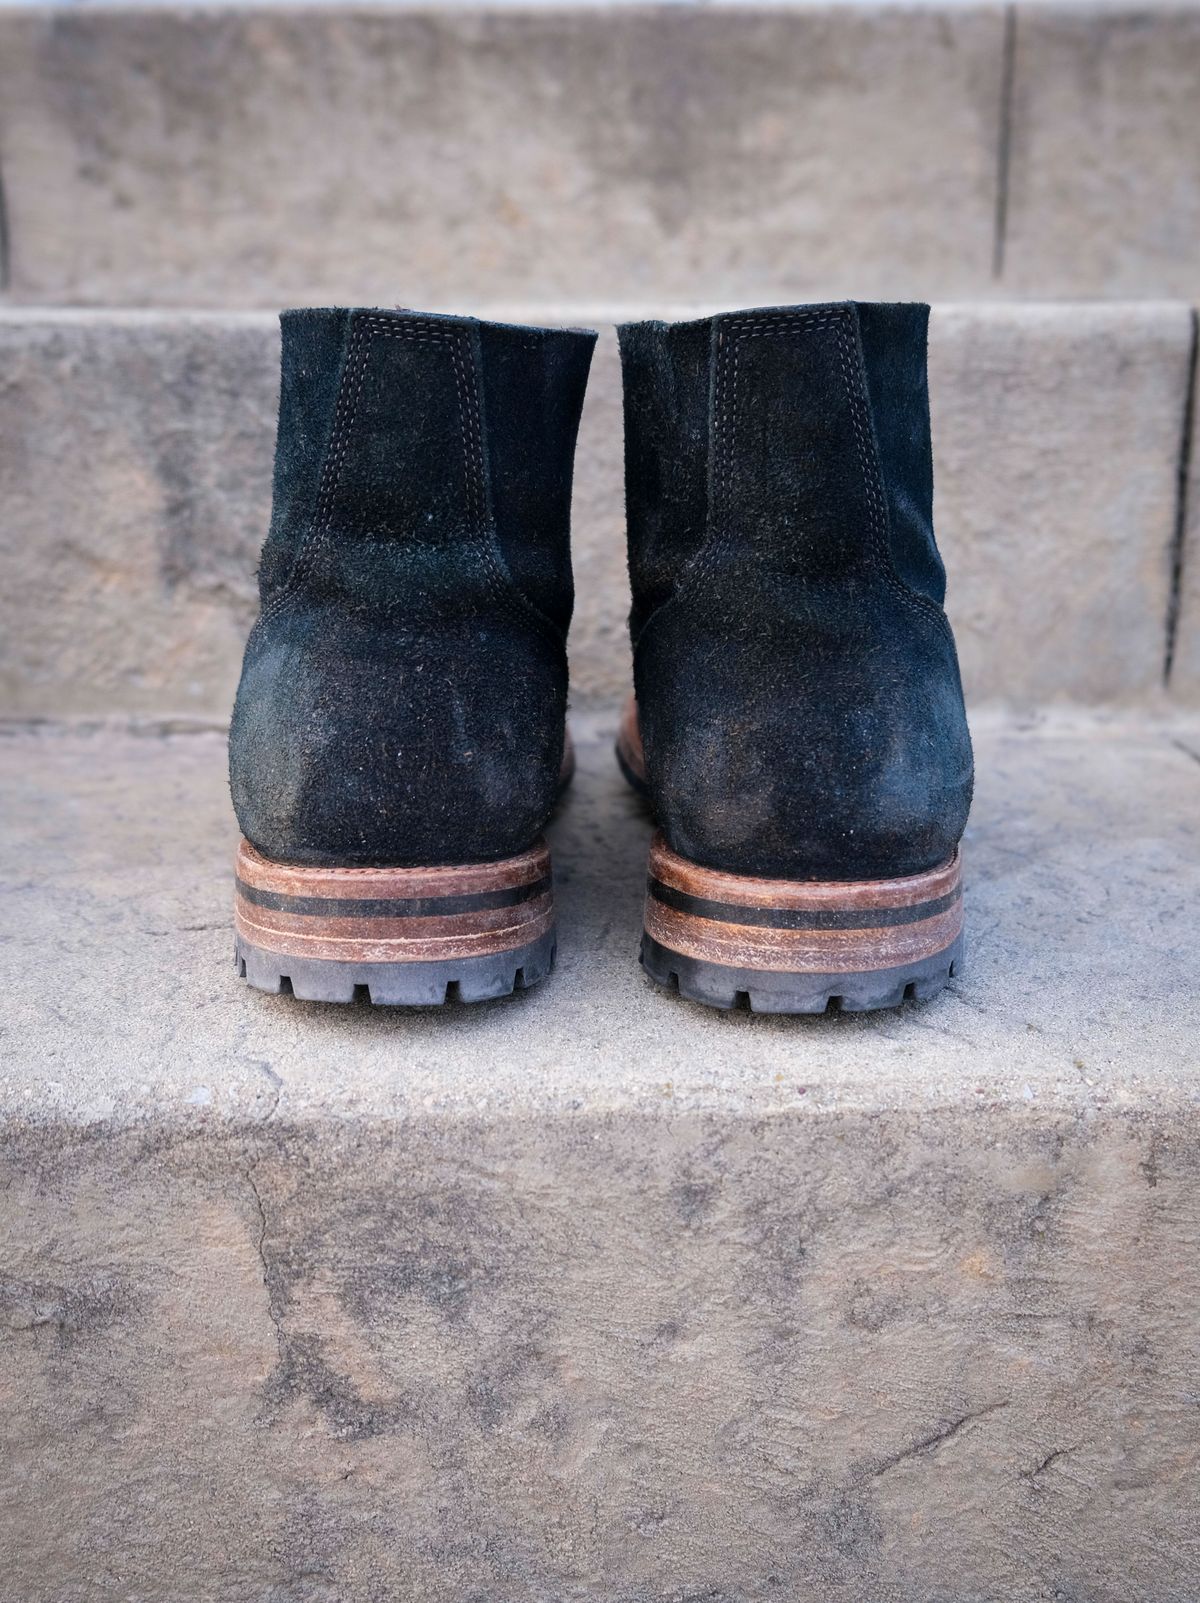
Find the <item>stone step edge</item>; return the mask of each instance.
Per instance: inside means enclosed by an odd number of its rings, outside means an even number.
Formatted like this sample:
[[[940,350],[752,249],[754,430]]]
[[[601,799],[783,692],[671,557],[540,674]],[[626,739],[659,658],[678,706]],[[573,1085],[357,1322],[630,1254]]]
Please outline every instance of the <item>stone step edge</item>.
[[[1111,740],[1171,739],[1200,744],[1200,707],[1173,704],[1165,700],[1156,706],[1052,700],[1017,707],[996,698],[968,702],[968,714],[974,730],[1011,733],[1030,740],[1101,739]],[[226,735],[229,719],[185,713],[139,714],[118,711],[106,716],[69,714],[34,716],[0,713],[0,742],[25,738],[70,739],[119,735],[159,739],[199,735]],[[608,695],[570,703],[568,723],[581,725],[583,738],[615,739],[623,704]],[[1200,751],[1191,754],[1200,763]]]
[[[760,309],[757,304],[702,300],[697,302],[567,303],[562,301],[430,304],[404,309],[422,313],[475,317],[482,321],[554,326],[613,326],[620,323],[651,320],[686,321],[730,312]],[[71,326],[104,322],[121,327],[206,323],[260,327],[275,320],[286,306],[224,308],[196,307],[48,305],[0,300],[0,325],[60,323]],[[1119,320],[1183,308],[1191,309],[1198,304],[1187,298],[1147,297],[1121,300],[1057,299],[936,299],[929,303],[936,312],[1038,319],[1052,322],[1067,321],[1074,315],[1101,316]],[[856,299],[834,293],[823,299],[808,296],[803,302],[774,304],[818,305]]]

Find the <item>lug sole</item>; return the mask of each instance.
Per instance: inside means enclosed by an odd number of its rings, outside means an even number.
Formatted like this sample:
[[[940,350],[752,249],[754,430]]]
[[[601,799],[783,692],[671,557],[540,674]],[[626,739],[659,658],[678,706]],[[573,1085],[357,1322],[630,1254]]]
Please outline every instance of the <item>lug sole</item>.
[[[963,970],[961,854],[929,872],[900,878],[857,882],[806,882],[764,879],[704,869],[673,852],[659,833],[651,846],[641,962],[651,978],[689,999],[721,1008],[745,1006],[756,1012],[818,1013],[833,1005],[847,1011],[868,1011],[932,997]]]
[[[237,855],[235,906],[235,961],[239,973],[253,987],[276,994],[284,990],[305,1001],[350,1002],[361,996],[382,1005],[438,1005],[449,997],[471,1002],[492,999],[535,984],[549,973],[555,956],[555,926],[550,854],[543,841],[522,854],[493,863],[409,868],[314,868],[272,862],[243,840]]]

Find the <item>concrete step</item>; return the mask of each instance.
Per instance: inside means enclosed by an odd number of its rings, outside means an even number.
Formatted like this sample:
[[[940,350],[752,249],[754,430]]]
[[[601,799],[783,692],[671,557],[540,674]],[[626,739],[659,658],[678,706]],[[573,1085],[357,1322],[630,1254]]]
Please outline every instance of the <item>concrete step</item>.
[[[254,571],[267,520],[277,378],[277,328],[267,315],[24,311],[0,313],[0,547],[7,582],[0,593],[0,711],[27,716],[130,714],[224,720],[231,704],[245,635],[255,610]],[[1182,560],[1200,538],[1200,496],[1191,496],[1192,525],[1184,534],[1179,466],[1193,350],[1194,314],[1182,305],[939,306],[932,319],[931,356],[939,536],[950,574],[950,603],[970,697],[1025,706],[1060,698],[1089,703],[1154,702],[1160,698],[1169,639],[1174,641],[1170,695],[1179,704],[1200,701],[1200,559]],[[604,325],[580,435],[574,525],[578,604],[572,642],[574,691],[581,700],[614,700],[628,683],[619,364],[610,325],[618,309],[571,306],[557,316]],[[506,317],[555,319],[554,307],[480,307]]]
[[[1195,160],[1194,90],[1200,71],[1200,10],[1180,4],[935,4],[921,5],[443,7],[48,7],[0,9],[0,133],[12,295],[50,303],[230,306],[523,298],[615,299],[716,297],[739,304],[829,297],[1200,296],[1200,169]]]
[[[0,1595],[27,1603],[260,1599],[523,1603],[820,1597],[825,1602],[1190,1603],[1200,1592],[1195,1399],[1200,1321],[1200,1132],[1195,1079],[1200,1023],[1200,723],[1046,718],[1025,726],[978,719],[979,792],[967,844],[970,967],[939,1001],[886,1015],[794,1020],[713,1013],[654,991],[635,966],[648,825],[616,775],[608,714],[577,721],[581,772],[552,834],[560,896],[561,965],[545,986],[509,1002],[415,1014],[298,1004],[249,992],[232,975],[230,917],[233,832],[218,737],[10,731],[0,772],[5,1032],[0,1041],[0,1398]]]

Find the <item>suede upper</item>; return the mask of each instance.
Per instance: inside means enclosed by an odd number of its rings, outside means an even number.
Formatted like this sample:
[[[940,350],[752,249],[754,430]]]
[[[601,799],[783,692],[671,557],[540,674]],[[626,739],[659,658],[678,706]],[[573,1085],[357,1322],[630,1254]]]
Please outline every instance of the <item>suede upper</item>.
[[[260,567],[261,614],[249,638],[231,729],[230,772],[235,809],[245,837],[269,858],[302,864],[396,866],[493,860],[526,849],[541,831],[554,805],[563,747],[566,686],[565,636],[573,606],[567,525],[575,438],[595,336],[587,332],[528,329],[405,312],[332,309],[284,313],[282,374],[272,519]]]
[[[619,330],[625,381],[627,499],[636,690],[652,801],[671,848],[703,866],[764,877],[861,880],[923,871],[951,855],[965,825],[972,790],[972,762],[954,642],[941,606],[945,577],[932,532],[932,477],[926,367],[927,307],[843,303],[731,314],[684,325],[636,324]]]

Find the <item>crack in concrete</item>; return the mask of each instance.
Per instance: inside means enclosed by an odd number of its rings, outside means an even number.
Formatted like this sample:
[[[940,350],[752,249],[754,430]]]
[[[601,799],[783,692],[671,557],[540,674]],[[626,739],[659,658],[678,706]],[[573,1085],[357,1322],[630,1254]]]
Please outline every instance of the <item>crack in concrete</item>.
[[[1015,71],[1017,14],[1015,5],[1011,4],[1005,8],[997,154],[996,192],[993,233],[992,273],[993,281],[1003,278],[1007,242]]]
[[[259,1220],[259,1232],[255,1245],[262,1271],[263,1284],[266,1292],[268,1316],[275,1331],[279,1360],[284,1360],[285,1333],[275,1307],[270,1277],[270,1268],[266,1254],[265,1245],[269,1230],[266,1211],[251,1165],[245,1172],[245,1178],[254,1198]]]
[[[1019,1474],[1024,1479],[1035,1482],[1040,1475],[1055,1463],[1061,1459],[1076,1451],[1076,1447],[1065,1447],[1052,1450],[1036,1465],[1028,1469],[1021,1470]]]
[[[1009,1407],[1010,1399],[1004,1399],[967,1412],[955,1419],[945,1426],[937,1429],[901,1450],[877,1463],[869,1472],[872,1478],[878,1478],[906,1461],[935,1453],[942,1445],[956,1437],[969,1423]]]
[[[1184,400],[1181,437],[1178,451],[1174,522],[1170,550],[1170,576],[1164,640],[1163,685],[1169,686],[1173,669],[1181,614],[1188,528],[1188,503],[1191,474],[1192,441],[1195,427],[1198,359],[1200,355],[1200,311],[1193,307],[1190,312],[1191,332]]]
[[[1172,747],[1180,752],[1196,764],[1200,765],[1200,753],[1195,750],[1180,739],[1172,737],[1170,740]]]
[[[9,290],[11,280],[11,239],[6,192],[2,166],[0,166],[0,294]]]

